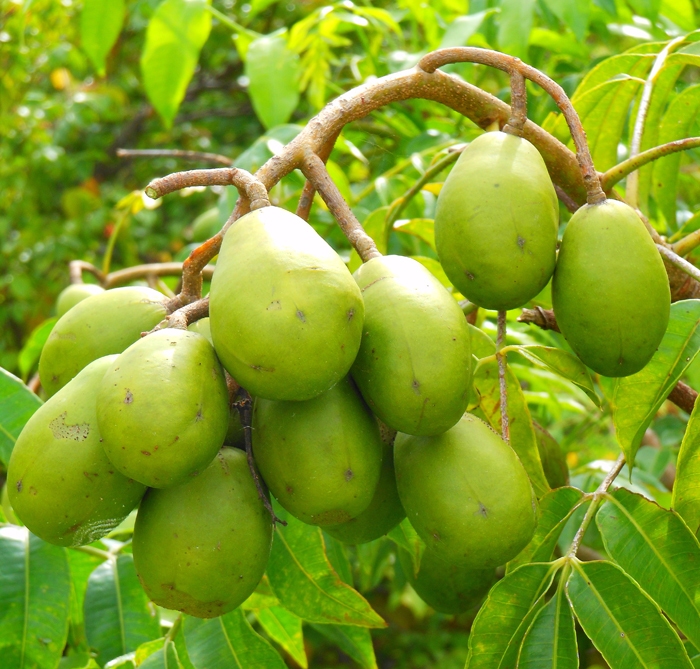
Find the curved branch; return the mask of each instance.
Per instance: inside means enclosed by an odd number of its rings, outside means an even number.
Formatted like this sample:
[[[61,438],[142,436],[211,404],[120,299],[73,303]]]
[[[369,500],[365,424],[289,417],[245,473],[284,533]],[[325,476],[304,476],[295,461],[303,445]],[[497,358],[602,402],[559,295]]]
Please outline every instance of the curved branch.
[[[142,157],[147,158],[170,157],[202,162],[210,162],[220,164],[227,167],[232,165],[232,159],[224,155],[205,152],[165,149],[148,149],[142,150],[117,148],[116,153],[117,157],[124,158],[133,158]]]
[[[174,311],[167,316],[150,331],[142,333],[142,337],[160,330],[168,328],[172,328],[186,330],[190,324],[196,321],[209,316],[209,296],[188,304]]]
[[[504,132],[520,137],[522,137],[524,125],[527,119],[527,93],[525,79],[521,73],[514,69],[510,74],[511,98],[511,115],[506,125],[503,129]]]
[[[658,250],[661,255],[673,265],[697,281],[700,281],[700,269],[699,269],[683,258],[677,255],[670,249],[660,244],[656,244]]]
[[[308,219],[316,190],[311,182],[307,180],[302,191],[296,212],[296,215],[308,222]],[[339,135],[338,133],[328,139],[318,154],[325,164],[328,160]]]
[[[69,279],[71,284],[79,284],[84,283],[82,277],[82,272],[87,271],[97,278],[100,284],[104,287],[106,278],[102,271],[90,263],[82,260],[74,260],[69,263]]]
[[[167,263],[156,263],[140,265],[119,270],[112,272],[105,277],[102,284],[105,289],[112,288],[150,275],[162,277],[163,276],[177,276],[181,274],[185,263],[181,262],[171,262]],[[204,280],[210,280],[213,274],[214,266],[208,265],[202,269],[202,276]]]

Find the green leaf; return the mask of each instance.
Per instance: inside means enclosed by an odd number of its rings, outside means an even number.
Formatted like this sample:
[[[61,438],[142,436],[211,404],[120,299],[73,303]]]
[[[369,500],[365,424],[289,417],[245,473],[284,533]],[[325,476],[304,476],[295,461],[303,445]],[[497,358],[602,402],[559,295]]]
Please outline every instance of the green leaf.
[[[676,476],[673,488],[672,507],[684,520],[693,533],[697,534],[700,529],[700,402],[696,402],[687,425],[679,453],[676,466]]]
[[[434,219],[417,218],[415,219],[407,219],[397,220],[393,227],[396,232],[412,235],[424,241],[435,251],[436,249],[435,244]]]
[[[105,64],[106,58],[114,45],[121,31],[125,12],[124,0],[84,0],[80,28],[82,46],[101,77],[105,75]]]
[[[207,9],[208,0],[163,0],[150,20],[146,33],[146,39],[141,58],[141,68],[145,89],[149,99],[163,119],[166,127],[170,128],[196,68],[202,46],[207,41],[211,28],[211,15]]]
[[[160,646],[147,656],[146,659],[138,664],[139,669],[182,669],[183,666],[179,659],[176,647],[172,640],[168,639],[159,639],[158,641]]]
[[[355,626],[329,624],[331,625],[313,624],[313,628],[323,635],[354,660],[362,667],[368,669],[377,669],[377,665],[372,640],[369,629]]]
[[[256,617],[261,626],[274,642],[278,643],[293,659],[296,663],[305,669],[309,666],[305,651],[301,619],[292,613],[281,607],[276,606],[256,611]]]
[[[655,600],[691,642],[700,648],[700,545],[694,535],[678,515],[637,494],[621,488],[606,496],[607,501],[598,513],[597,520],[608,554],[621,567]]]
[[[277,651],[263,638],[253,630],[242,610],[239,608],[218,618],[208,619],[200,619],[186,616],[184,620],[184,631],[187,649],[192,663],[196,669],[286,669],[286,665]]]
[[[25,528],[12,526],[0,528],[0,666],[4,669],[49,669],[58,665],[67,639],[70,595],[70,573],[65,549],[47,543],[28,532]]]
[[[7,467],[16,440],[26,423],[33,414],[42,404],[41,400],[19,379],[0,367],[0,461]]]
[[[324,532],[323,537],[326,554],[332,567],[344,583],[353,586],[352,566],[348,557],[346,545],[333,537]]]
[[[406,517],[401,522],[387,534],[387,537],[400,547],[405,549],[410,555],[414,573],[416,578],[420,567],[421,558],[426,546]]]
[[[526,59],[529,36],[532,26],[535,0],[502,0],[500,7],[501,11],[498,26],[498,43],[500,50],[514,56]]]
[[[27,341],[21,350],[18,357],[18,365],[22,376],[25,381],[32,369],[39,359],[41,352],[58,318],[54,317],[45,321],[32,331]]]
[[[266,575],[265,574],[256,589],[241,606],[243,609],[256,610],[279,605],[279,602],[273,593]]]
[[[641,371],[633,375],[615,380],[611,405],[617,440],[628,463],[634,463],[635,456],[647,427],[660,407],[677,383],[700,349],[700,300],[683,300],[671,305],[669,325],[661,343],[651,360]]]
[[[267,570],[268,578],[273,591],[284,608],[307,621],[322,623],[342,623],[370,627],[385,627],[386,623],[360,594],[341,580],[327,559],[321,529],[303,523],[280,509],[277,514],[289,523],[287,527],[277,526]]]
[[[299,99],[299,82],[300,68],[298,55],[288,49],[286,41],[283,37],[264,36],[252,42],[247,51],[245,66],[245,73],[249,80],[248,90],[253,107],[259,119],[267,129],[286,123],[297,106]]]
[[[498,11],[497,9],[490,9],[464,16],[457,16],[447,27],[440,43],[439,48],[447,48],[467,45],[468,41],[479,29],[485,18]]]
[[[561,20],[563,24],[569,27],[579,41],[583,41],[587,32],[591,3],[587,0],[544,0],[547,7]]]
[[[67,553],[70,569],[71,584],[69,644],[75,647],[87,647],[87,643],[84,626],[84,615],[83,610],[85,593],[89,576],[104,560],[99,557],[76,550],[68,550]]]
[[[571,606],[564,593],[564,588],[559,587],[550,601],[540,610],[526,634],[521,647],[518,663],[518,669],[578,669],[578,656],[574,618]]]
[[[551,564],[537,563],[522,566],[506,576],[491,589],[473,624],[469,639],[469,652],[465,669],[492,669],[496,667],[514,667],[517,660],[517,652],[524,636],[532,620],[542,606],[545,594],[549,588],[557,571],[557,567]],[[503,661],[507,656],[513,660],[510,664]]]
[[[568,596],[577,618],[586,634],[596,646],[612,669],[690,669],[691,665],[681,642],[657,606],[622,569],[608,562],[581,562],[572,560],[573,569],[566,587]]]
[[[539,501],[539,515],[538,524],[532,539],[528,545],[512,560],[507,565],[507,573],[511,572],[521,565],[534,562],[548,562],[552,557],[560,535],[572,513],[582,503],[583,493],[574,487],[562,487],[550,491]]]
[[[104,663],[114,658],[136,650],[141,644],[160,636],[160,627],[156,612],[149,607],[148,599],[140,585],[133,563],[133,557],[128,554],[121,554],[117,557],[106,561],[95,569],[88,580],[84,606],[85,628],[89,645],[97,651],[98,662]]]
[[[592,379],[586,367],[577,356],[558,348],[538,345],[517,346],[517,351],[531,362],[552,371],[582,389],[591,400],[600,408],[601,402],[594,388]]]

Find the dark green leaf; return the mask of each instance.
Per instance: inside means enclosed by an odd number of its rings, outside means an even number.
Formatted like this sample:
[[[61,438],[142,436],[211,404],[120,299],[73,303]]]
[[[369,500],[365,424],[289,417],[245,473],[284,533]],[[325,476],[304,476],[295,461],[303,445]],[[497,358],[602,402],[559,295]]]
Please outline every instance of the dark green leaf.
[[[690,669],[691,665],[681,642],[657,606],[619,567],[607,562],[591,562],[581,563],[574,559],[572,572],[567,584],[567,594],[577,617],[586,634],[593,642],[612,669]]]
[[[26,380],[29,374],[39,358],[42,350],[58,318],[51,318],[45,321],[32,331],[27,341],[19,353],[18,364],[22,377]]]
[[[423,552],[425,549],[425,544],[418,535],[406,517],[401,522],[387,534],[388,538],[400,547],[405,549],[410,555],[415,577],[417,576]]]
[[[0,460],[7,467],[11,453],[17,438],[24,426],[31,416],[42,404],[41,400],[23,384],[21,380],[0,367]]]
[[[142,669],[182,669],[183,665],[180,663],[177,651],[175,645],[170,639],[166,639],[163,644],[161,639],[160,647],[146,657],[146,659],[138,665]]]
[[[376,669],[377,665],[370,631],[366,628],[344,625],[329,625],[313,624],[314,629],[325,636],[333,643],[365,669]]]
[[[100,75],[104,76],[106,58],[116,41],[122,28],[125,10],[124,0],[84,0],[81,18],[81,40],[82,46]]]
[[[0,529],[0,666],[4,669],[51,669],[57,666],[67,639],[70,596],[70,573],[65,549],[49,544],[34,536],[24,528],[9,526]]]
[[[303,669],[308,668],[308,662],[305,651],[301,619],[282,607],[276,606],[256,611],[256,617],[261,626],[274,642],[278,643]]]
[[[89,576],[104,560],[99,557],[77,550],[68,550],[67,554],[70,568],[71,584],[69,644],[75,647],[87,647],[87,643],[84,626],[84,615],[83,610],[85,593]]]
[[[569,27],[579,41],[583,41],[587,32],[591,3],[587,0],[546,0],[546,4],[553,13],[561,20],[563,24]]]

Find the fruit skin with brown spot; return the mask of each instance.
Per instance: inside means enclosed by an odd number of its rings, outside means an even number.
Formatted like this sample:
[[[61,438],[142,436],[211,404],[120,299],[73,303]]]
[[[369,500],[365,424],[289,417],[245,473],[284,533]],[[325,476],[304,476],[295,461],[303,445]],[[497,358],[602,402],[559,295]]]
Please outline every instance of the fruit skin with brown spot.
[[[554,271],[559,218],[557,196],[543,160],[537,149],[525,139],[501,132],[488,132],[474,139],[464,150],[445,181],[438,197],[435,219],[435,239],[438,256],[445,272],[456,288],[472,302],[487,309],[506,310],[522,306],[545,287]]]
[[[372,259],[362,265],[354,274],[365,300],[365,321],[361,346],[351,372],[364,398],[374,413],[388,426],[403,433],[419,435],[439,434],[454,425],[466,409],[471,378],[471,350],[468,324],[456,301],[443,285],[417,261],[403,256],[385,256]]]
[[[202,618],[218,617],[234,609],[252,594],[263,575],[268,561],[272,539],[272,519],[260,498],[249,470],[245,453],[236,448],[223,448],[211,463],[198,477],[183,485],[164,490],[150,489],[141,503],[134,528],[133,551],[135,566],[144,590],[156,604]]]
[[[101,538],[120,523],[138,503],[146,490],[146,486],[122,476],[108,459],[102,447],[95,406],[95,395],[106,370],[113,364],[118,356],[112,355],[93,361],[35,412],[24,427],[14,446],[8,469],[8,495],[15,513],[33,533],[48,542],[63,546],[75,546],[88,544]]]
[[[445,561],[471,569],[485,569],[505,564],[524,548],[532,537],[537,523],[537,504],[528,476],[515,453],[487,424],[470,414],[465,414],[458,424],[440,436],[418,437],[398,434],[395,443],[395,462],[398,491],[408,519],[428,548]]]
[[[298,519],[312,525],[334,525],[357,517],[371,502],[379,480],[382,461],[382,445],[377,422],[347,376],[331,389],[313,399],[302,402],[278,402],[256,398],[253,416],[253,453],[261,474],[271,492],[283,507]]]
[[[203,335],[170,327],[141,338],[119,356],[105,374],[97,395],[97,415],[105,452],[117,469],[126,475],[150,487],[163,488],[180,484],[205,469],[223,445],[229,422],[228,392],[223,371],[212,346]]]

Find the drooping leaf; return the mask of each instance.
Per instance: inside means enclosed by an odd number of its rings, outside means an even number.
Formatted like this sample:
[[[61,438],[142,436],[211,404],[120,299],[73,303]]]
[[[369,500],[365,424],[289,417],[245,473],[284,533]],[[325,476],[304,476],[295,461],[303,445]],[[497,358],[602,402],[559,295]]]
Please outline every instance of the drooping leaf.
[[[240,607],[250,610],[256,610],[280,605],[270,586],[268,578],[265,574],[256,589],[244,603]]]
[[[160,646],[155,651],[151,653],[138,665],[140,669],[183,669],[183,666],[179,659],[176,647],[172,640],[168,639],[160,639]]]
[[[334,644],[354,660],[362,667],[366,669],[377,669],[376,659],[369,629],[355,626],[343,625],[329,625],[313,624],[314,629],[325,636]]]
[[[347,553],[346,545],[333,537],[324,532],[323,537],[326,553],[332,567],[344,583],[353,586],[352,566]]]
[[[255,611],[258,621],[270,638],[277,643],[304,669],[308,668],[308,662],[305,651],[301,619],[292,613],[281,607],[276,606]]]
[[[184,620],[184,632],[189,658],[196,669],[285,669],[286,665],[277,651],[251,627],[240,607],[218,618],[202,619],[186,616]]]
[[[417,218],[415,219],[401,219],[396,221],[393,226],[395,231],[417,237],[427,243],[435,252],[435,242],[434,219]]]
[[[440,43],[439,48],[446,48],[458,46],[465,46],[470,38],[478,31],[485,18],[496,12],[496,9],[490,9],[463,16],[456,17],[447,27]]]
[[[298,55],[289,50],[285,39],[280,36],[263,36],[250,44],[246,53],[245,72],[249,80],[248,90],[253,107],[258,117],[267,129],[286,123],[295,109],[299,101],[299,81],[300,68]]]
[[[617,439],[628,463],[633,463],[644,433],[659,408],[697,354],[700,349],[700,300],[683,300],[671,305],[669,325],[660,345],[649,363],[638,373],[615,380],[611,404]]]
[[[419,536],[407,518],[404,518],[401,523],[391,530],[386,536],[400,547],[405,549],[410,555],[414,573],[416,577],[419,570],[421,558],[425,548],[425,544]]]
[[[590,3],[586,0],[546,0],[547,7],[567,26],[571,29],[578,40],[583,41],[587,31],[590,12]]]
[[[73,647],[87,647],[87,643],[84,626],[84,599],[89,575],[104,561],[100,557],[75,550],[68,550],[67,554],[70,568],[71,584],[69,642]]]
[[[285,608],[304,620],[311,622],[350,624],[369,627],[385,627],[385,623],[360,594],[341,580],[326,556],[322,533],[319,528],[310,526],[279,510],[278,515],[288,522],[287,527],[278,526],[267,569],[267,575],[274,593]]]
[[[57,666],[66,642],[68,628],[70,593],[70,573],[65,549],[47,543],[33,535],[27,529],[14,526],[0,528],[0,665],[4,669],[51,669]]]
[[[544,595],[551,585],[557,570],[552,564],[543,563],[525,564],[507,575],[491,589],[473,624],[469,639],[469,652],[465,669],[489,669],[502,666],[516,666],[517,654],[526,631],[544,602]],[[512,664],[504,664],[503,659],[507,656],[512,659]]]
[[[0,461],[7,467],[16,440],[24,426],[31,416],[42,404],[41,400],[19,379],[0,367]]]
[[[676,476],[673,488],[672,507],[684,520],[693,533],[697,534],[700,529],[700,402],[696,402],[687,425],[677,460]]]
[[[18,364],[22,377],[26,380],[29,374],[39,358],[42,350],[54,326],[58,319],[54,317],[46,320],[32,331],[27,341],[21,350],[18,357]]]
[[[678,515],[661,507],[642,496],[621,488],[606,496],[607,501],[597,515],[597,521],[608,553],[661,607],[691,642],[700,648],[700,543]]]
[[[528,41],[533,22],[535,0],[502,0],[498,32],[498,45],[502,51],[521,58],[526,59]]]
[[[82,47],[89,57],[100,76],[104,76],[106,58],[120,34],[124,18],[125,8],[124,0],[84,0],[80,27]]]
[[[156,611],[149,608],[148,599],[141,586],[130,554],[120,554],[117,558],[108,560],[95,569],[88,580],[84,605],[85,629],[89,645],[97,651],[98,662],[104,663],[114,658],[136,650],[141,644],[160,636],[160,626]]]
[[[149,99],[163,119],[166,126],[171,126],[197,65],[201,48],[207,40],[211,29],[211,15],[207,8],[208,0],[163,0],[156,10],[148,25],[145,44],[141,58],[141,68],[145,89]]]
[[[539,501],[539,515],[538,524],[532,539],[528,545],[512,560],[507,565],[507,574],[524,564],[535,562],[547,562],[552,559],[553,553],[560,535],[572,513],[582,502],[583,494],[580,490],[570,487],[562,487],[550,491]]]
[[[691,665],[680,639],[656,605],[622,569],[609,562],[580,562],[575,559],[572,563],[573,568],[566,587],[568,596],[577,618],[586,634],[593,642],[612,669],[690,669]]]

